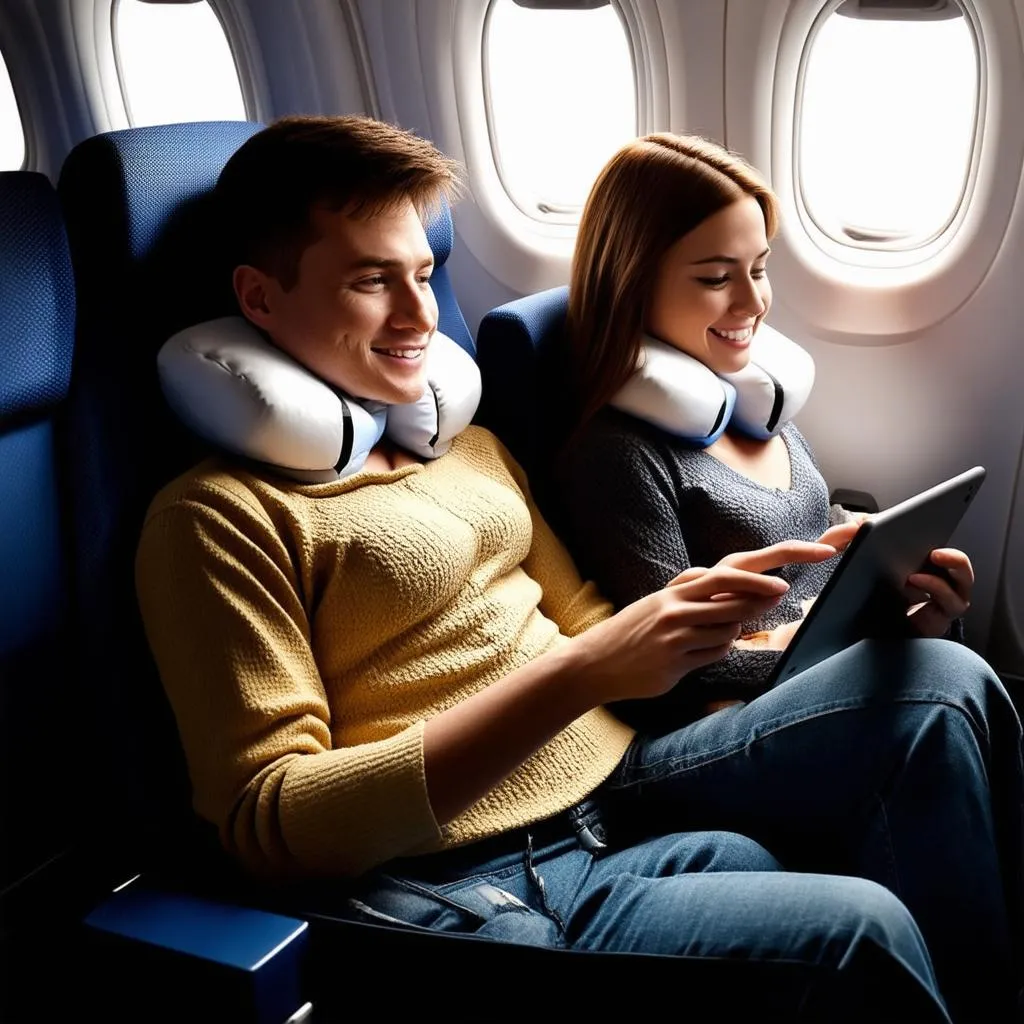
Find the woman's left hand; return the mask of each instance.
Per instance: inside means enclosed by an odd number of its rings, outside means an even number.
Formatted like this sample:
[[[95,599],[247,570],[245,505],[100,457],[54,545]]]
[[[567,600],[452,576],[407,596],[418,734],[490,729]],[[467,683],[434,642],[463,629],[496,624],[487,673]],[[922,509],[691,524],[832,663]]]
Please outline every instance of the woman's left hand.
[[[975,577],[970,560],[964,552],[950,548],[941,548],[933,550],[928,561],[942,572],[933,574],[927,571],[910,574],[905,592],[909,602],[908,617],[920,635],[926,637],[942,637],[948,630],[952,621],[961,616],[968,610]]]

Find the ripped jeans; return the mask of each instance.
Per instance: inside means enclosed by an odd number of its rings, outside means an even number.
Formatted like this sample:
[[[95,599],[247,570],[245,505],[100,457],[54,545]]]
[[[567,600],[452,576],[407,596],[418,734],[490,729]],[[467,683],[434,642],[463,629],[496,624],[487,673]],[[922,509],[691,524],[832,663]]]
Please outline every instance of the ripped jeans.
[[[737,980],[714,993],[723,1018],[735,1019],[750,994],[742,969],[758,965],[756,1005],[762,1018],[849,1020],[1005,1020],[1014,1018],[1021,963],[1022,771],[1020,721],[1003,687],[985,662],[963,646],[938,639],[898,643],[862,642],[745,705],[732,706],[661,737],[638,736],[615,771],[573,818],[564,815],[463,848],[388,863],[364,880],[352,906],[358,916],[504,941],[581,950],[669,955],[686,962],[688,994],[700,987],[700,964],[736,963]],[[680,996],[679,1012],[686,1017],[689,994]]]

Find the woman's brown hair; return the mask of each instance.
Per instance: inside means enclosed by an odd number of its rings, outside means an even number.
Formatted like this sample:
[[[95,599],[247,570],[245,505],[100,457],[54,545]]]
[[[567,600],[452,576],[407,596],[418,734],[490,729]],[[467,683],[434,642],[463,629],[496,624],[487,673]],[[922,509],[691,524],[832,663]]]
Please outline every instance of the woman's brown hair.
[[[702,137],[657,133],[633,140],[618,151],[600,173],[587,199],[579,229],[572,266],[567,321],[569,368],[574,397],[573,424],[577,431],[622,388],[637,366],[644,326],[644,311],[662,256],[672,244],[719,210],[745,196],[753,196],[762,208],[769,240],[778,227],[778,201],[759,174],[739,157]]]

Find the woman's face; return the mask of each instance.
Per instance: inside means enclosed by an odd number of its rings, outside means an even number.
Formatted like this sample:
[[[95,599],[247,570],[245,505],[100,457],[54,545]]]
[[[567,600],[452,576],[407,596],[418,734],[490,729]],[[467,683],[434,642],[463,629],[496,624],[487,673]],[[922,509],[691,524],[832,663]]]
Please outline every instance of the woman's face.
[[[746,196],[708,217],[691,231],[676,241],[666,252],[659,263],[644,325],[646,332],[697,359],[716,373],[733,373],[748,365],[751,338],[770,307],[772,293],[765,267],[769,251],[762,208],[753,197]]]

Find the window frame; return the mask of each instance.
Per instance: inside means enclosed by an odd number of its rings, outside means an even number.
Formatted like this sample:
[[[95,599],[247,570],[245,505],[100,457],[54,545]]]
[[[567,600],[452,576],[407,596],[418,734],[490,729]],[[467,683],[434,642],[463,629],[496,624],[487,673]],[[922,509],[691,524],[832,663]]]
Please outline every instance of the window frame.
[[[977,26],[968,5],[958,0],[949,0],[959,8],[973,45],[976,82],[970,149],[958,198],[951,212],[937,228],[926,235],[913,236],[910,245],[894,239],[890,242],[873,242],[837,238],[815,215],[806,198],[803,183],[801,147],[804,89],[807,71],[815,41],[825,23],[847,0],[828,0],[812,23],[803,46],[797,76],[795,101],[793,105],[792,146],[792,182],[795,207],[805,232],[823,252],[837,260],[851,265],[883,268],[913,265],[929,259],[949,242],[963,220],[972,197],[981,150],[983,117],[986,96],[982,44]],[[919,20],[931,20],[925,16]]]
[[[499,182],[507,197],[519,211],[532,220],[542,224],[578,226],[583,212],[583,205],[559,208],[553,205],[548,211],[541,207],[542,198],[538,196],[538,203],[535,207],[525,202],[509,184],[507,172],[502,162],[493,107],[489,61],[491,22],[496,5],[501,2],[515,2],[515,0],[488,0],[483,20],[480,51],[485,122],[491,158]],[[641,133],[642,114],[641,87],[634,37],[627,19],[618,0],[608,0],[607,6],[613,10],[623,34],[629,57],[633,80],[634,110],[634,129],[638,137]]]
[[[234,68],[243,107],[244,119],[253,119],[251,90],[246,88],[246,79],[243,75],[243,62],[248,68],[248,61],[241,61],[237,52],[233,34],[216,0],[186,0],[180,6],[191,6],[195,3],[204,3],[213,14],[221,28]],[[112,0],[109,13],[111,49],[118,86],[125,118],[129,127],[147,127],[136,123],[132,111],[131,103],[121,59],[121,46],[118,27],[118,10],[123,0]],[[179,6],[173,2],[168,6]]]
[[[960,5],[973,23],[980,63],[978,135],[967,192],[958,217],[932,245],[911,251],[887,252],[823,245],[804,228],[793,193],[793,130],[799,66],[811,25],[831,0],[729,0],[726,27],[726,143],[764,172],[780,199],[783,230],[774,242],[770,271],[776,290],[775,309],[817,337],[840,345],[895,345],[952,317],[984,283],[1001,248],[1017,204],[1024,153],[1024,124],[1008,101],[1024,90],[1024,54],[1014,0],[960,0]],[[787,313],[783,295],[795,298]]]

